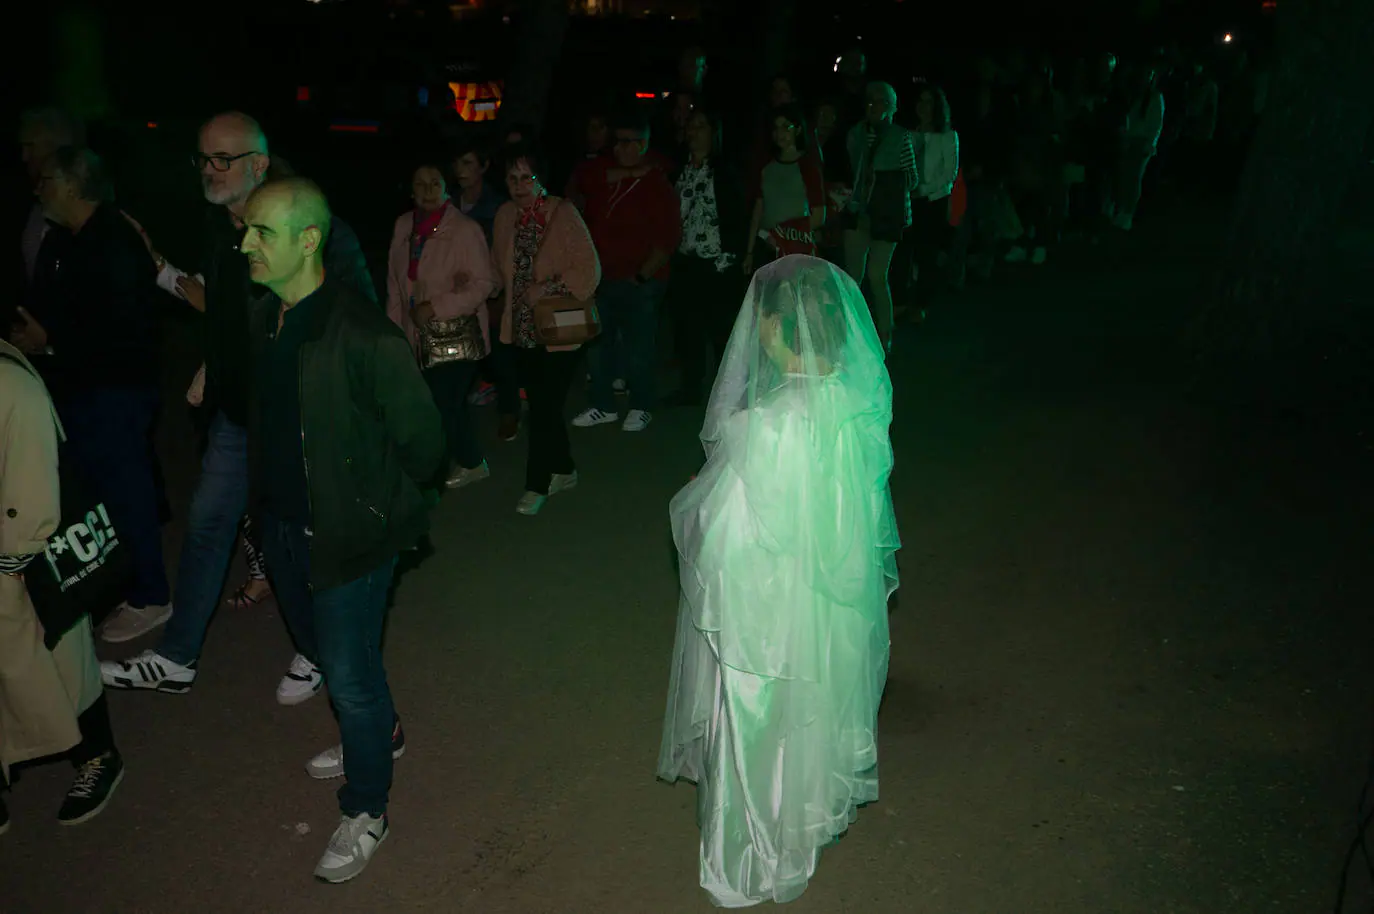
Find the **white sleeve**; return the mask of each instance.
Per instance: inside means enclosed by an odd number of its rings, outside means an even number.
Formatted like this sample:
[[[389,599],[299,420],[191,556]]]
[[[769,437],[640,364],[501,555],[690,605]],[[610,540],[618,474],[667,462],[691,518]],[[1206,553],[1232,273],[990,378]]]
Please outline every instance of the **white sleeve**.
[[[170,263],[165,261],[157,276],[157,285],[178,299],[185,300],[185,297],[178,286],[178,279],[188,275]],[[204,280],[202,274],[197,274],[192,278],[204,285]]]
[[[178,279],[186,274],[168,262],[164,263],[157,276],[157,283],[159,287],[176,297],[183,298],[177,284]]]

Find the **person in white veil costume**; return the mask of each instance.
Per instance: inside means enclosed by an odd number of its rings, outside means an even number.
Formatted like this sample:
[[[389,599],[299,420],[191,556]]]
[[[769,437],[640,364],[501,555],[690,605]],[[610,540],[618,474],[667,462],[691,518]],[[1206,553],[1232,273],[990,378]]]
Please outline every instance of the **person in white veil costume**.
[[[793,254],[757,271],[738,316],[712,392],[701,437],[708,458],[702,471],[672,500],[670,514],[680,561],[681,597],[657,776],[670,782],[682,779],[697,782],[701,883],[719,907],[742,907],[768,900],[786,902],[803,894],[823,849],[855,822],[858,807],[877,798],[876,718],[889,662],[887,599],[897,586],[895,553],[900,545],[889,491],[891,386],[881,345],[861,291],[846,274],[821,259]]]

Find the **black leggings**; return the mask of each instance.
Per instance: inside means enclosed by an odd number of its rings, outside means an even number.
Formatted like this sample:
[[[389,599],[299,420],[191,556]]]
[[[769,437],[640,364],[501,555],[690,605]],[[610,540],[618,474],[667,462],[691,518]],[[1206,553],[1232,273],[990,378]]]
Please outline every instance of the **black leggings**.
[[[917,270],[914,299],[916,307],[923,309],[927,307],[943,285],[943,272],[940,265],[940,256],[949,250],[953,230],[949,224],[949,197],[936,200],[912,198],[912,224],[909,230],[912,237],[912,257]]]
[[[82,738],[81,742],[70,750],[69,756],[74,766],[78,767],[93,759],[116,751],[106,695],[102,693],[100,697],[78,717],[78,723]]]
[[[666,295],[674,330],[674,344],[681,371],[681,393],[689,399],[699,399],[713,356],[718,364],[722,360],[743,298],[747,280],[734,262],[724,271],[718,270],[714,261],[678,253],[672,259],[672,274]]]

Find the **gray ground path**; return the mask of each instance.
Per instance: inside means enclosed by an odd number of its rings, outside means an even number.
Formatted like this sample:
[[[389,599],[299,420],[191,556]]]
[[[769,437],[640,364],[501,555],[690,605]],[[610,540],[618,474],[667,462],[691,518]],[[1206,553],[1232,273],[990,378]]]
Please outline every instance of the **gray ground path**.
[[[881,718],[882,795],[824,860],[795,914],[1032,914],[1036,912],[1311,912],[1329,910],[1369,738],[1368,605],[1361,575],[1369,504],[1341,463],[1314,463],[1302,429],[1255,427],[1177,397],[1161,343],[1193,285],[1205,226],[1183,242],[1141,236],[972,293],[899,341],[895,495],[905,545],[889,687]],[[309,873],[335,821],[333,786],[309,781],[301,763],[337,736],[324,701],[280,709],[271,693],[292,651],[273,609],[219,613],[194,691],[183,697],[114,693],[111,705],[129,773],[112,808],[85,828],[60,829],[52,818],[71,771],[61,764],[29,771],[10,800],[15,827],[0,843],[0,909],[9,914],[56,912],[567,912],[571,914],[688,914],[712,909],[697,885],[693,789],[653,780],[677,598],[665,504],[698,463],[695,416],[665,412],[643,436],[601,428],[574,435],[584,483],[533,520],[512,513],[523,473],[520,447],[491,442],[492,480],[444,501],[435,518],[436,557],[403,581],[390,629],[387,664],[411,742],[395,773],[394,834],[363,878],[342,888],[314,884]],[[177,410],[166,431],[173,496],[181,507],[195,471]]]

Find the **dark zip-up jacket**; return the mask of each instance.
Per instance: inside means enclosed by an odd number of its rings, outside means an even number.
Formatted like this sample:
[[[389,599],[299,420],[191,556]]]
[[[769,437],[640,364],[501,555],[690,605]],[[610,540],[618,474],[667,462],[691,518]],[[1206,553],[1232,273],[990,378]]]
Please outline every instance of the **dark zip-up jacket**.
[[[435,486],[447,453],[440,415],[405,337],[380,309],[343,283],[328,277],[314,299],[299,356],[298,388],[303,451],[311,517],[310,575],[312,588],[328,590],[369,573],[401,551],[413,547],[428,529],[428,511],[438,501]],[[270,293],[255,305],[250,321],[254,367],[264,366],[271,332],[275,332],[281,303]],[[262,513],[262,428],[258,397],[249,399],[250,513]]]
[[[115,205],[100,205],[77,233],[54,225],[43,241],[35,273],[32,305],[35,319],[45,328],[54,353],[50,381],[55,398],[95,389],[120,388],[156,388],[159,381],[160,337],[156,303],[156,269],[139,235]]]
[[[215,207],[207,216],[208,251],[202,271],[205,279],[204,354],[206,366],[205,404],[212,409],[220,409],[231,422],[246,425],[252,385],[248,331],[249,314],[254,301],[265,294],[265,290],[251,283],[247,260],[240,250],[244,229],[234,226],[225,208]],[[327,274],[352,288],[376,306],[376,291],[356,234],[341,220],[333,218],[324,256]]]

